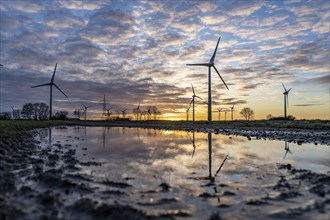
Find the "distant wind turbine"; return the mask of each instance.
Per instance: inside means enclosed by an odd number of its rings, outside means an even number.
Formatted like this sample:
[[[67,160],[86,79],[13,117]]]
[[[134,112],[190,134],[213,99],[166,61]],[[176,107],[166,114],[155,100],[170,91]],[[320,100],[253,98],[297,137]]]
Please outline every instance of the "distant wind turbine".
[[[40,87],[45,86],[50,86],[50,108],[49,119],[53,118],[52,117],[52,87],[54,86],[67,98],[69,97],[54,83],[54,79],[57,66],[57,62],[54,69],[53,75],[51,79],[50,83],[43,84],[31,87],[32,88]]]
[[[231,120],[233,121],[234,107],[236,105],[232,105],[234,106],[230,107],[231,115]]]
[[[121,110],[123,117],[124,118],[125,118],[126,112],[128,109],[124,109],[126,110]]]
[[[195,121],[195,98],[203,99],[201,97],[197,96],[194,89],[193,84],[191,84],[193,93],[191,103],[190,101],[190,106],[192,103],[193,111],[193,121]]]
[[[290,92],[292,88],[291,88],[288,90],[286,89],[283,83],[282,84],[282,85],[284,89],[285,90],[283,94],[284,96],[284,117],[286,120],[287,116],[287,109],[289,105],[289,101],[288,97],[289,93]]]
[[[91,106],[86,106],[83,104],[82,103],[84,113],[85,115],[85,122],[87,119],[87,112],[88,108],[91,108]]]
[[[221,36],[220,36],[217,43],[216,47],[212,56],[209,62],[210,63],[203,63],[191,64],[187,64],[187,66],[204,66],[208,67],[208,104],[209,102],[208,109],[208,121],[211,122],[212,120],[212,105],[211,88],[211,67],[213,67],[224,84],[228,90],[230,90],[229,89],[225,82],[218,71],[214,64],[214,59],[215,59],[218,46]]]
[[[11,106],[10,106],[12,110],[13,121],[14,119],[15,121],[15,113],[14,115],[15,111],[14,108]],[[0,63],[0,65],[1,65],[1,64]]]
[[[228,110],[226,110],[224,111],[225,115],[225,120],[226,122],[226,117]]]
[[[189,112],[191,105],[189,105],[189,106],[186,110],[186,121],[189,121]]]
[[[108,121],[109,120],[112,113],[112,112],[109,111],[113,108],[111,106],[110,108],[106,108],[107,114],[106,112],[107,116]]]
[[[141,114],[140,105],[140,103],[139,103],[137,108],[135,108],[133,109],[133,113],[136,113],[136,120],[139,120],[139,114]]]
[[[217,108],[218,114],[218,121],[220,121],[221,117],[220,119],[221,114],[221,110],[222,112],[223,108]]]

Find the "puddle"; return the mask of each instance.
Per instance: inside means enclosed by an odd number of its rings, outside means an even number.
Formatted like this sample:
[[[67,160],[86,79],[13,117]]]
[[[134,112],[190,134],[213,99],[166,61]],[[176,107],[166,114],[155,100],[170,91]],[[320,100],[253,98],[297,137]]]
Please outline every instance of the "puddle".
[[[44,171],[50,170],[50,175],[39,177],[48,181],[55,179],[52,175],[61,169],[60,177],[69,181],[68,186],[60,182],[62,188],[68,189],[67,198],[64,202],[64,206],[73,206],[80,198],[95,200],[109,204],[116,204],[127,205],[143,212],[150,216],[198,219],[204,219],[214,215],[230,219],[234,218],[239,219],[251,218],[256,219],[279,219],[297,215],[304,219],[316,218],[321,219],[329,214],[329,195],[321,194],[329,191],[329,187],[316,194],[312,189],[313,185],[313,180],[302,178],[303,174],[308,176],[312,170],[317,181],[322,180],[323,176],[329,183],[329,162],[330,146],[307,144],[299,145],[282,141],[249,140],[245,137],[220,135],[218,134],[133,128],[77,127],[40,129],[39,136],[41,150],[47,151],[47,163],[43,166]],[[36,180],[32,178],[24,181],[22,185],[36,186]]]

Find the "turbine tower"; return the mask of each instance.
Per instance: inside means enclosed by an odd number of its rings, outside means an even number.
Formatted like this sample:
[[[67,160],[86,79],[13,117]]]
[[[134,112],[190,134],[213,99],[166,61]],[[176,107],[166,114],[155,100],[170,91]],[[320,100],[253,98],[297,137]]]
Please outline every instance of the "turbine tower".
[[[137,108],[135,108],[133,109],[133,113],[136,113],[136,120],[139,120],[139,113],[140,115],[140,119],[141,117],[141,112],[140,107],[140,103],[139,103]]]
[[[125,110],[121,110],[123,118],[125,118],[126,112],[128,109],[123,109]]]
[[[191,106],[189,104],[189,106],[186,110],[186,121],[189,121],[189,111]]]
[[[231,113],[231,119],[233,122],[233,118],[234,108],[234,104],[231,108],[230,106],[231,111],[230,109]]]
[[[208,105],[208,121],[211,122],[212,122],[212,105],[211,88],[211,67],[213,67],[224,84],[228,90],[230,90],[229,89],[225,82],[218,71],[214,64],[214,59],[215,59],[218,46],[221,36],[220,36],[217,43],[216,47],[212,56],[209,62],[210,63],[203,63],[191,64],[187,64],[187,66],[204,66],[208,67]]]
[[[88,108],[91,108],[91,106],[88,106],[88,107],[83,104],[82,103],[84,113],[85,115],[85,122],[87,119],[87,112]]]
[[[107,114],[106,112],[107,116],[107,120],[110,120],[110,115],[111,117],[112,112],[109,111],[113,108],[111,106],[110,108],[106,108]]]
[[[50,86],[50,107],[49,118],[51,121],[52,115],[52,87],[54,86],[67,98],[69,97],[54,83],[54,79],[57,66],[57,62],[54,69],[53,75],[51,79],[50,83],[43,84],[31,87],[32,88],[40,87],[45,86]]]
[[[288,90],[286,89],[283,83],[282,84],[282,85],[284,89],[285,90],[283,94],[284,96],[284,117],[286,120],[287,116],[287,107],[289,106],[289,102],[288,98],[289,92],[290,92],[292,88],[291,88]]]
[[[192,103],[193,109],[193,121],[195,121],[195,98],[203,99],[201,97],[197,96],[194,89],[193,84],[191,84],[193,93],[191,103],[190,101],[190,106]]]
[[[222,108],[217,108],[218,114],[218,121],[220,121],[221,117],[220,119],[221,114],[220,116],[222,110],[224,109]]]

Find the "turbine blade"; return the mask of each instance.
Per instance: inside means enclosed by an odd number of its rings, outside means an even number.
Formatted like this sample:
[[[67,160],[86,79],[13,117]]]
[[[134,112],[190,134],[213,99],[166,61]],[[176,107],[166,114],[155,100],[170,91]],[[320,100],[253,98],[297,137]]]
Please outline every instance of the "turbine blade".
[[[196,64],[185,64],[188,66],[210,66],[209,63],[198,63]]]
[[[196,97],[202,100],[202,98],[198,96],[194,96]]]
[[[287,91],[283,83],[282,84],[282,85],[285,91],[287,92]]]
[[[53,85],[67,98],[69,97],[57,86],[54,82]]]
[[[192,99],[190,103],[190,105],[191,105],[194,99]]]
[[[55,81],[54,80],[56,70],[57,66],[57,63],[56,63],[53,74],[52,79],[51,77],[51,82]]]
[[[212,56],[210,60],[210,63],[214,63],[214,61],[218,47],[219,41],[220,43],[221,36],[220,36],[217,43],[216,47]]]
[[[82,102],[83,107],[86,108],[86,107]]]
[[[191,84],[193,93],[195,96],[195,91],[193,85],[194,84]]]
[[[216,71],[218,75],[228,90],[229,90],[229,89],[224,80],[223,79],[215,66],[212,67],[216,70]]]
[[[290,88],[287,92],[289,93],[290,92],[292,88]]]
[[[51,85],[51,83],[47,83],[45,84],[38,85],[36,86],[32,86],[31,88],[41,87],[44,86]]]

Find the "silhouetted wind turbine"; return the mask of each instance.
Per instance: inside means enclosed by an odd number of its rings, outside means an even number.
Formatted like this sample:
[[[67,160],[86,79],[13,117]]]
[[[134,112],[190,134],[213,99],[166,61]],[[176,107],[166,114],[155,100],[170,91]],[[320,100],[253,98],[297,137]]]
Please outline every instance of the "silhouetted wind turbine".
[[[110,108],[106,108],[107,114],[107,119],[109,120],[112,113],[112,112],[109,111],[113,108],[111,106]]]
[[[293,154],[292,153],[289,147],[289,142],[288,144],[285,140],[285,156],[284,154],[283,161],[286,157],[287,153]]]
[[[220,36],[217,43],[216,47],[212,56],[209,62],[210,63],[203,63],[191,64],[187,64],[187,66],[204,66],[208,67],[208,121],[211,122],[212,120],[212,105],[211,88],[211,67],[213,67],[224,84],[228,90],[230,90],[229,89],[225,82],[218,71],[214,64],[214,61],[216,54],[219,42],[221,38],[221,36]]]
[[[231,111],[230,109],[231,113],[231,120],[233,121],[234,105],[235,106],[234,104],[231,108],[230,106]]]
[[[139,114],[140,113],[141,113],[140,107],[140,103],[139,103],[137,108],[135,108],[133,109],[133,113],[136,113],[136,120],[139,120],[139,116],[138,118]]]
[[[284,90],[285,90],[283,94],[284,96],[284,118],[287,118],[287,107],[289,106],[289,102],[288,97],[289,93],[292,88],[291,88],[288,90],[286,89],[283,83],[282,83]]]
[[[123,110],[121,110],[123,117],[124,119],[126,114],[127,109]]]
[[[217,108],[218,114],[218,121],[220,121],[220,117],[221,111],[224,109],[222,108]]]
[[[186,121],[189,121],[189,112],[191,105],[189,105],[189,106],[186,110]]]
[[[203,99],[201,97],[197,96],[194,89],[193,84],[191,84],[193,93],[191,103],[190,101],[190,106],[192,103],[193,109],[193,121],[195,121],[195,98]]]
[[[228,111],[226,110],[224,111],[225,115],[225,122],[226,120],[226,116]]]
[[[50,86],[50,110],[49,119],[53,118],[52,117],[52,87],[54,86],[67,98],[69,97],[54,83],[54,79],[57,66],[57,62],[54,69],[53,75],[51,79],[50,83],[43,84],[31,87],[32,88],[40,87],[45,86]]]
[[[88,108],[91,108],[91,106],[88,106],[88,107],[83,104],[82,103],[84,114],[85,112],[85,120],[87,120],[87,112]]]
[[[12,110],[13,121],[15,118],[14,111],[15,113],[15,111],[13,107],[11,106],[10,106]],[[1,64],[0,63],[0,65],[1,65]]]

